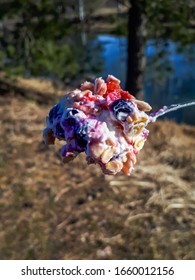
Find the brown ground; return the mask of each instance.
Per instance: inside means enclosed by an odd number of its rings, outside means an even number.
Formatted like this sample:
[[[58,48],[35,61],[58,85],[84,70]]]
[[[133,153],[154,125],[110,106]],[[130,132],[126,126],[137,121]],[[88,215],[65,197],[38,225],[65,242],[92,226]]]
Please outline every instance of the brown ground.
[[[41,134],[45,120],[45,116],[50,106],[42,104],[25,97],[4,90],[0,100],[0,120],[1,124],[0,135],[0,259],[195,259],[195,127],[167,122],[158,122],[150,125],[150,136],[139,158],[135,171],[129,178],[122,175],[114,176],[104,176],[97,166],[87,166],[83,155],[67,165],[62,165],[58,155],[59,144],[48,148],[43,144]]]

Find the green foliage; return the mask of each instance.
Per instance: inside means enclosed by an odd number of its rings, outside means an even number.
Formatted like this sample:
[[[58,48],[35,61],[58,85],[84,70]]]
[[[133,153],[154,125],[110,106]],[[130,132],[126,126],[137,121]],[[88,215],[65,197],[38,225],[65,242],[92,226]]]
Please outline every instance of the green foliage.
[[[9,75],[20,75],[25,73],[29,73],[34,76],[38,75],[45,76],[51,76],[61,79],[66,76],[71,77],[75,75],[79,69],[79,63],[74,56],[73,50],[69,44],[63,42],[59,42],[52,40],[46,40],[42,38],[33,41],[25,40],[23,43],[23,47],[19,50],[15,46],[8,45],[6,49],[6,59],[11,62],[4,65],[4,66],[0,64],[2,69],[6,70]],[[5,58],[5,53],[1,52],[0,55],[0,61],[3,61]]]
[[[147,17],[147,28],[148,36],[154,38],[163,38],[167,39],[169,37],[175,41],[179,41],[184,44],[186,44],[194,41],[195,37],[193,32],[189,28],[190,23],[190,19],[193,17],[192,13],[192,9],[191,5],[192,1],[188,0],[185,1],[181,0],[153,0],[151,1],[146,1],[143,6],[143,10]]]
[[[67,9],[71,11],[72,15],[78,15],[78,1],[74,0],[70,3],[70,1],[54,0],[2,0],[0,12],[0,20],[2,20],[3,26],[2,32],[0,32],[0,40],[2,47],[0,54],[0,70],[6,71],[7,74],[12,76],[19,75],[47,76],[64,80],[69,79],[82,72],[91,70],[86,61],[90,61],[91,57],[89,57],[82,42],[80,26],[74,25],[68,17]],[[93,8],[93,4],[87,5],[87,12],[92,12]],[[98,6],[99,1],[95,1],[96,3],[94,7]],[[100,65],[98,64],[97,70]]]
[[[75,75],[78,70],[78,65],[74,58],[73,54],[69,45],[65,43],[60,45],[56,44],[53,40],[44,41],[44,39],[40,39],[36,41],[36,45],[35,46],[32,50],[32,61],[36,59],[36,64],[31,64],[30,69],[32,74],[36,74],[41,71],[44,75],[48,75],[52,73],[58,77],[63,78],[65,74],[66,75],[71,75],[69,76]]]
[[[84,24],[73,24],[71,17],[78,17],[79,5],[79,0],[74,0],[70,1],[66,0],[1,0],[0,17],[0,21],[3,27],[0,31],[0,70],[6,71],[10,75],[16,75],[21,74],[46,76],[63,79],[70,79],[79,73],[90,72],[99,72],[102,67],[102,62],[98,54],[100,49],[96,46],[92,49],[94,53],[90,53],[82,41],[81,34],[84,30]],[[140,0],[129,0],[132,4],[140,5],[147,18],[147,34],[148,38],[170,38],[183,44],[187,44],[191,42],[195,39],[195,31],[189,29],[189,19],[192,18],[192,12],[190,0],[185,1],[181,0],[152,0],[148,1]],[[117,14],[110,17],[110,23],[117,23],[111,33],[119,35],[127,36],[128,30],[126,17],[119,18]],[[85,19],[94,14],[98,8],[104,7],[106,0],[99,0],[91,1],[83,0],[85,11]]]
[[[127,22],[127,18],[121,18],[117,21],[117,25],[112,29],[111,33],[117,35],[123,36],[127,36],[128,34]]]

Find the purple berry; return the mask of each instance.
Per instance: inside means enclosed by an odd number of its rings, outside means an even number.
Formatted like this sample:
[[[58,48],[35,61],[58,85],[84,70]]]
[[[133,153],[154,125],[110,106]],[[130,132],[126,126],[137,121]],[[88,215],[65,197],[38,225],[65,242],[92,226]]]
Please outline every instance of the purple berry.
[[[133,112],[134,108],[134,103],[130,101],[123,99],[116,99],[111,105],[111,109],[116,119],[120,121],[120,122],[124,122],[129,115]]]
[[[78,124],[75,128],[75,137],[79,145],[79,146],[83,147],[87,147],[86,146],[88,142],[88,127],[86,123],[82,124]]]
[[[56,127],[55,128],[55,133],[56,137],[60,138],[64,138],[64,130],[60,124],[61,123],[57,123]]]
[[[50,110],[49,115],[49,119],[50,123],[53,123],[54,118],[56,118],[61,115],[62,115],[62,113],[58,113],[59,109],[59,105],[57,104]]]
[[[75,126],[77,122],[76,118],[75,117],[79,112],[79,110],[75,109],[68,109],[65,115],[65,117],[63,121],[63,124],[66,125],[66,124],[70,126]]]

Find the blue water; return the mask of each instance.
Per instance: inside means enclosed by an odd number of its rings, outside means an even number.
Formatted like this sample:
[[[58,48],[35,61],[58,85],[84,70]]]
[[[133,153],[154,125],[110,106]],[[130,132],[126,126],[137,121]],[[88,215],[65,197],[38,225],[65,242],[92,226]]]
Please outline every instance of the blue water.
[[[146,65],[144,87],[144,99],[152,105],[154,111],[163,106],[195,100],[195,45],[187,46],[179,50],[179,45],[171,41],[167,41],[165,45],[163,41],[148,40],[145,50],[146,60]],[[108,74],[112,74],[119,78],[123,87],[125,86],[127,68],[126,64],[127,54],[127,41],[125,37],[119,37],[108,35],[98,35],[96,41],[100,43],[102,47],[102,55],[105,62],[103,71],[99,73],[102,77],[106,77]],[[168,118],[176,121],[179,123],[186,123],[195,125],[195,105],[172,113],[167,114],[164,118]]]

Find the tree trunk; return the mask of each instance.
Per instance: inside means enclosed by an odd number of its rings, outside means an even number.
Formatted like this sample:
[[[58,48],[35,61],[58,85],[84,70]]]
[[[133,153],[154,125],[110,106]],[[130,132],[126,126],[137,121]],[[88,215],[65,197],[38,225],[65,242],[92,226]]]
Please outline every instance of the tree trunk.
[[[127,70],[127,74],[126,89],[138,98],[142,99],[144,94],[144,84],[143,86],[144,79],[145,57],[145,28],[146,18],[144,13],[143,4],[144,1],[140,0],[130,0],[131,6],[129,10],[128,31],[128,47]]]

